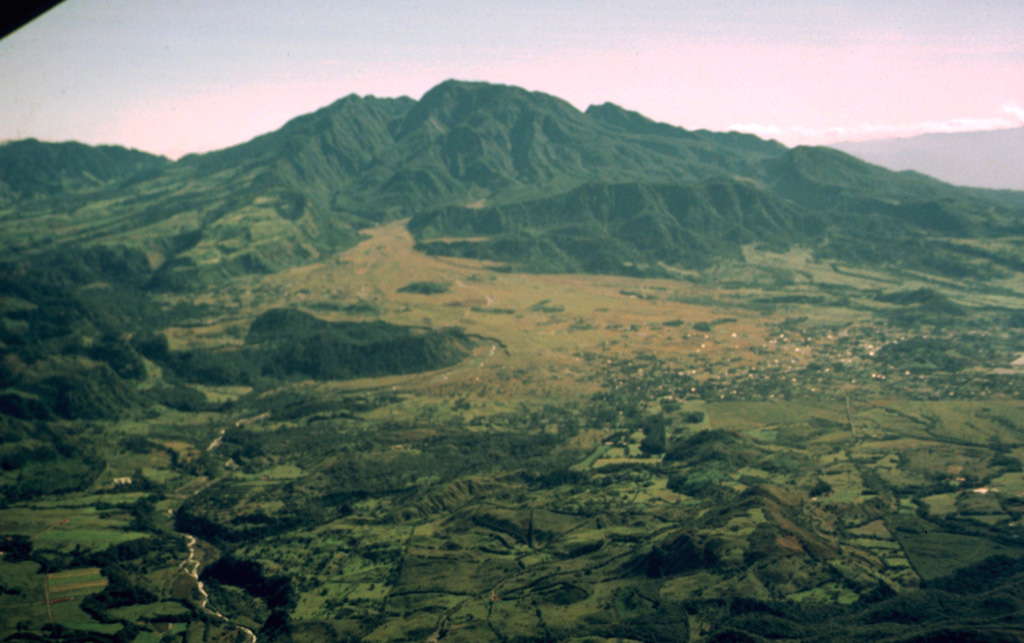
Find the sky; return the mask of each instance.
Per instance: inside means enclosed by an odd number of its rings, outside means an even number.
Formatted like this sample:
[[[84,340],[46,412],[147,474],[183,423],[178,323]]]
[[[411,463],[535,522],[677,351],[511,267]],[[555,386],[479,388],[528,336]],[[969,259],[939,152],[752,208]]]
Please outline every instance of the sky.
[[[560,96],[580,109],[609,101],[654,119],[689,129],[742,130],[792,145],[1022,126],[1024,115],[1024,0],[780,0],[759,2],[746,0],[375,0],[69,0],[0,41],[0,141],[27,138],[123,145],[175,158],[241,143],[349,94],[417,97],[448,78],[511,84]]]

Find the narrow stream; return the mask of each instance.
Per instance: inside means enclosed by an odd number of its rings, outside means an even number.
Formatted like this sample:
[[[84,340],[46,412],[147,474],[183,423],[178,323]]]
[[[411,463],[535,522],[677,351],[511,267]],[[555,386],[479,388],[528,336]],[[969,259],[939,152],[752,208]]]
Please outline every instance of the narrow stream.
[[[199,609],[225,622],[230,624],[230,620],[221,613],[208,607],[209,596],[204,587],[204,583],[199,578],[199,573],[200,561],[196,556],[196,547],[197,539],[191,534],[183,533],[186,539],[189,555],[179,566],[182,569],[191,577],[195,580],[197,588],[201,596]],[[248,638],[248,643],[256,643],[257,638],[254,632],[249,628],[242,626],[234,626],[239,630],[245,632]]]
[[[204,583],[199,580],[199,570],[201,562],[196,556],[196,550],[197,538],[191,534],[180,532],[186,539],[189,555],[179,566],[191,577],[195,580],[197,589],[201,596],[199,609],[231,625],[230,620],[221,613],[208,607],[209,596],[204,587]],[[248,638],[248,643],[257,643],[257,637],[251,629],[238,625],[233,625],[239,630],[245,632]],[[217,448],[221,443],[226,430],[222,428],[219,434],[206,449],[211,451]]]

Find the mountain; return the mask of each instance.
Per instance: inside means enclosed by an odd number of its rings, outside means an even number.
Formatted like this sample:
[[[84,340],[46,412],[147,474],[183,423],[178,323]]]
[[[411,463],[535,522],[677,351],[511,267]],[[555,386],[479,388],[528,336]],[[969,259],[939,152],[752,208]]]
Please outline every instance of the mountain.
[[[233,168],[259,168],[265,179],[312,196],[319,206],[349,208],[381,217],[375,210],[404,209],[418,210],[445,202],[460,202],[483,195],[492,200],[517,199],[522,192],[559,192],[567,185],[592,180],[688,180],[723,171],[751,172],[746,150],[740,145],[720,145],[713,135],[688,132],[656,123],[612,105],[593,108],[585,114],[558,98],[509,86],[448,81],[427,92],[420,101],[349,96],[313,114],[293,120],[278,131],[225,151],[183,158],[182,164],[208,173]],[[778,154],[778,145],[759,141],[750,156]]]
[[[582,112],[556,97],[515,87],[474,82],[445,81],[418,100],[350,96],[239,146],[170,162],[121,151],[122,170],[88,173],[84,159],[115,156],[107,148],[57,147],[36,143],[7,144],[12,151],[24,147],[49,160],[45,170],[31,175],[9,172],[8,193],[21,196],[16,214],[2,219],[4,253],[11,258],[47,255],[58,265],[74,253],[101,272],[111,267],[95,266],[96,257],[115,255],[134,265],[149,265],[134,280],[156,290],[200,289],[241,274],[264,274],[315,260],[356,243],[363,229],[395,219],[410,218],[409,229],[428,252],[490,259],[527,271],[665,274],[671,267],[702,268],[741,259],[740,247],[752,243],[777,250],[804,245],[824,257],[852,261],[882,262],[949,275],[982,274],[976,253],[947,242],[951,238],[1016,234],[1022,229],[1022,202],[957,188],[919,175],[891,172],[825,148],[792,148],[749,135],[686,131],[607,103]],[[914,253],[896,252],[896,245],[910,242]],[[36,235],[40,225],[54,234]]]
[[[580,111],[555,97],[506,86],[448,81],[417,100],[349,96],[241,145],[176,161],[82,145],[23,142],[6,175],[0,221],[0,633],[5,641],[430,641],[1010,641],[1024,630],[1024,380],[1016,367],[1024,335],[1024,192],[959,188],[916,172],[893,172],[828,147],[787,147],[748,135],[687,131],[607,103]]]
[[[32,138],[0,144],[0,204],[22,199],[75,191],[87,191],[149,171],[159,170],[171,164],[169,159],[117,146],[89,146],[76,142],[44,143]]]
[[[690,268],[706,268],[717,261],[740,260],[742,245],[752,243],[783,249],[796,240],[810,240],[815,222],[799,209],[744,180],[722,177],[684,184],[635,182],[587,183],[561,194],[512,204],[481,208],[453,206],[413,216],[408,228],[421,242],[419,248],[433,254],[454,255],[511,262],[534,271],[649,274],[661,274],[660,265],[667,264]]]
[[[894,138],[868,141],[836,143],[830,146],[866,161],[894,170],[914,170],[956,185],[1005,190],[1024,190],[1024,166],[1019,158],[1024,147],[1024,127],[1007,129],[951,133],[933,133],[905,138]]]

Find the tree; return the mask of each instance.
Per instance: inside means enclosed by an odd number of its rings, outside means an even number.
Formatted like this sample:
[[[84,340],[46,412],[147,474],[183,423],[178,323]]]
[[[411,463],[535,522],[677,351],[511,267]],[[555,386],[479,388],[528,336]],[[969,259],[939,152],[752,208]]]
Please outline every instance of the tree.
[[[649,455],[664,453],[666,449],[667,438],[666,437],[666,428],[667,422],[663,416],[659,415],[647,415],[642,422],[642,428],[644,432],[644,438],[640,446],[642,452]]]

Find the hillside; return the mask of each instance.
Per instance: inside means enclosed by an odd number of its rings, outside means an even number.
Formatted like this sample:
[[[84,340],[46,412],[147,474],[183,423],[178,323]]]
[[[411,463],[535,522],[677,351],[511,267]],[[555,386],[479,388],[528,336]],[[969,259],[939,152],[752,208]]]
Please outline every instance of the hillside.
[[[637,266],[661,264],[678,268],[704,268],[738,260],[740,246],[756,240],[772,248],[803,246],[830,258],[856,262],[882,262],[951,275],[983,276],[976,256],[962,252],[957,239],[1020,234],[1024,208],[1018,200],[961,189],[920,176],[890,172],[822,148],[788,148],[747,135],[694,132],[656,122],[608,103],[581,112],[558,98],[506,86],[447,81],[418,100],[350,96],[247,143],[232,148],[155,165],[147,174],[103,174],[105,190],[94,193],[79,159],[42,144],[50,164],[32,176],[9,172],[7,193],[34,197],[12,203],[0,218],[5,255],[10,258],[89,252],[144,257],[148,266],[135,280],[154,290],[202,289],[234,275],[268,273],[309,262],[356,243],[363,228],[411,216],[413,231],[429,244],[431,252],[486,258],[530,271],[592,271],[635,275]],[[893,253],[893,240],[864,234],[865,226],[882,229],[915,252]],[[582,246],[602,248],[593,259],[581,260]]]
[[[31,138],[0,144],[0,206],[23,199],[44,197],[69,192],[89,191],[126,179],[157,172],[170,164],[169,159],[117,146],[89,146],[76,142],[44,143]]]
[[[430,253],[503,261],[534,271],[651,274],[664,274],[661,264],[689,268],[706,268],[717,262],[742,260],[741,246],[753,243],[784,250],[792,243],[812,241],[811,231],[818,223],[801,210],[748,182],[724,177],[716,179],[679,185],[663,183],[588,183],[556,196],[512,204],[480,208],[452,207],[416,215],[410,220],[409,229],[421,242],[419,247]],[[458,241],[462,238],[488,238],[484,241]],[[446,241],[430,241],[436,237],[445,237]]]

